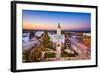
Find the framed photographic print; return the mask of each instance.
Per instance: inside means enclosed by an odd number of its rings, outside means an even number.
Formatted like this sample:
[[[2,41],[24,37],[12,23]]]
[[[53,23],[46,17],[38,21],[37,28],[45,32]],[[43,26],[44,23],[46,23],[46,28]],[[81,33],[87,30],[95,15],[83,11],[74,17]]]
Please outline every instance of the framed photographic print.
[[[80,5],[64,4],[48,3],[34,2],[16,1],[12,1],[11,4],[11,70],[12,72],[29,71],[48,70],[59,69],[80,68],[89,67],[97,67],[97,6]]]

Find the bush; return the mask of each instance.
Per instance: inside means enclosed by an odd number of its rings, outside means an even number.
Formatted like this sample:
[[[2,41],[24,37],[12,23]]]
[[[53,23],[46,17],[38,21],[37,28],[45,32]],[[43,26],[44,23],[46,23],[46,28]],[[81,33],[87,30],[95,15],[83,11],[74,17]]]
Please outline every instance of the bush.
[[[22,58],[23,62],[28,62],[29,60],[29,51],[23,51],[22,55],[23,59]]]
[[[71,54],[66,52],[63,52],[62,55],[62,57],[75,57],[76,55],[75,54]]]
[[[57,55],[53,52],[48,52],[46,53],[45,54],[45,58],[55,58],[56,56]]]

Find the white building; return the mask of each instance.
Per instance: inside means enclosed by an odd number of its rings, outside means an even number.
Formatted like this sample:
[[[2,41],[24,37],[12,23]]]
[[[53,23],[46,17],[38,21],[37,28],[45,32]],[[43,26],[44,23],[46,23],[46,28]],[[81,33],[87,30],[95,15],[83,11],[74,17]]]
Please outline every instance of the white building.
[[[56,42],[56,58],[59,58],[57,59],[61,58],[61,47],[63,41],[64,43],[63,39],[64,41],[64,35],[61,35],[61,28],[59,23],[57,29]],[[62,39],[62,37],[63,37],[63,38]]]

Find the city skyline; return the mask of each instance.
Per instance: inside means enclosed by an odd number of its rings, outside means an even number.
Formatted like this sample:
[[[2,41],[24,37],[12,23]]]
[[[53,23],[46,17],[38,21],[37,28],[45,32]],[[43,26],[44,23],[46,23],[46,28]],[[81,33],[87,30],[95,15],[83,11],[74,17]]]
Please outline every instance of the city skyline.
[[[49,11],[44,11],[30,10],[24,10],[22,11],[23,13],[22,12],[23,16],[22,14],[23,20],[23,29],[34,30],[56,30],[57,28],[58,22],[60,25],[62,30],[73,31],[90,31],[91,29],[91,15],[90,13],[86,13],[72,12],[63,12]]]

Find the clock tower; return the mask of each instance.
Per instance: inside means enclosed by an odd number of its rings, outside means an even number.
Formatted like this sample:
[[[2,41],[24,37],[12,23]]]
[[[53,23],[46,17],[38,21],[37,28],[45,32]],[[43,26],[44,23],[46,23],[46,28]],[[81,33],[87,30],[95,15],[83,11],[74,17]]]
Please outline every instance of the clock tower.
[[[61,39],[62,41],[61,36],[61,28],[59,23],[57,28],[57,32],[56,41],[57,39],[56,46],[56,57],[57,59],[61,58]]]

